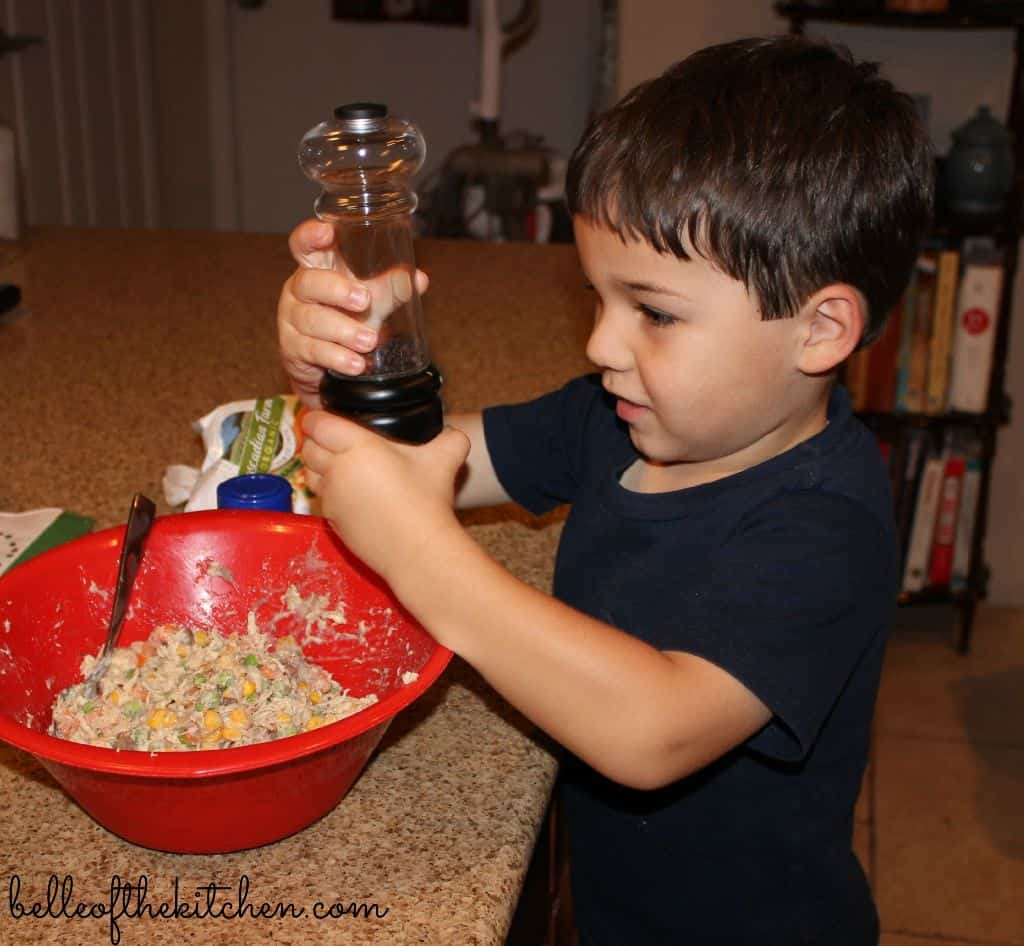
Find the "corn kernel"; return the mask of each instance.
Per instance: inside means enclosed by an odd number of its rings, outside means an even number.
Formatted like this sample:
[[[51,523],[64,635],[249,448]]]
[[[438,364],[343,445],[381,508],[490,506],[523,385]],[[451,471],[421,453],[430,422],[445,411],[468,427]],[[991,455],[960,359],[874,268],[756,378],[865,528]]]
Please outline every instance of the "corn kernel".
[[[256,689],[256,685],[250,680],[246,679],[243,683],[242,688],[242,693],[243,697],[247,697],[255,693]]]
[[[227,741],[236,741],[240,739],[242,734],[238,728],[230,726],[224,726],[220,731],[220,739]]]
[[[248,714],[243,708],[237,708],[232,710],[229,716],[230,721],[238,725],[246,725],[248,722]]]
[[[298,689],[305,691],[309,689],[308,684],[304,682],[300,682],[298,685]]]
[[[285,724],[290,723],[292,719],[291,715],[287,713],[281,712],[278,716],[278,721]]]
[[[176,652],[179,657],[183,658],[187,657],[188,653],[188,649],[183,645],[179,644],[176,649]]]
[[[204,713],[203,720],[203,725],[206,730],[216,730],[220,728],[222,724],[220,714],[213,710],[208,710]]]
[[[305,730],[308,731],[317,728],[323,724],[323,719],[320,717],[315,715],[310,717],[305,726]]]
[[[201,629],[195,631],[194,639],[197,644],[201,646],[204,646],[210,641],[207,633]]]
[[[147,725],[152,729],[164,728],[173,724],[176,718],[174,714],[160,707],[152,713],[147,721]]]
[[[311,703],[314,705],[318,705],[322,698],[320,692],[316,690],[311,690],[309,693],[309,698]]]
[[[120,694],[118,690],[114,690],[110,692],[108,697],[109,701],[115,705],[119,705],[120,699]]]

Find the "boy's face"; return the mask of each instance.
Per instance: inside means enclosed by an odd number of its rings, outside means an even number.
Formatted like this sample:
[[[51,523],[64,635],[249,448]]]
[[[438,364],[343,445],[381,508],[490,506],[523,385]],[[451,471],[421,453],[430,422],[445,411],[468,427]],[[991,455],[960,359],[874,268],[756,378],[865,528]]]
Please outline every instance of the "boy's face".
[[[800,317],[762,321],[756,304],[740,281],[730,278],[694,252],[689,261],[658,252],[646,241],[623,241],[614,232],[579,218],[573,222],[582,269],[598,295],[595,324],[587,346],[587,356],[601,369],[604,387],[617,398],[617,415],[628,424],[633,444],[647,460],[663,467],[663,482],[679,487],[709,481],[764,461],[820,430],[824,423],[824,409],[809,411],[804,377],[796,367],[802,321]]]

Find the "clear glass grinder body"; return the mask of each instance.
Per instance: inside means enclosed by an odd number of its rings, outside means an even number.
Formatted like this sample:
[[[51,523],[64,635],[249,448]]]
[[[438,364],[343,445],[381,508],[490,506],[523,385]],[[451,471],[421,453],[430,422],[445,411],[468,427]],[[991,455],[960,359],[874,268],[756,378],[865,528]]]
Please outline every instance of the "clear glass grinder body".
[[[300,143],[299,161],[304,173],[323,188],[313,207],[318,217],[334,227],[341,265],[370,290],[371,302],[362,319],[380,335],[377,347],[366,355],[366,369],[356,378],[327,372],[321,390],[326,407],[349,414],[399,439],[427,440],[440,429],[439,377],[430,362],[420,298],[415,287],[412,215],[418,204],[411,180],[424,161],[424,138],[412,123],[387,113],[387,107],[366,102],[337,107],[333,118],[308,131]]]

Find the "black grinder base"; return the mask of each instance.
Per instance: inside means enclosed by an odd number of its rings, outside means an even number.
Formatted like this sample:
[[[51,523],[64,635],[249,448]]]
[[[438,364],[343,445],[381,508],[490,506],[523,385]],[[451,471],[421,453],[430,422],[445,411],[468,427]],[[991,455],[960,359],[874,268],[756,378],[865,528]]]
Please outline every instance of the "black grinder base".
[[[414,374],[384,379],[342,375],[327,371],[320,384],[321,399],[326,410],[349,418],[382,434],[398,440],[414,443],[426,443],[440,433],[444,425],[442,404],[439,393],[443,379],[435,366],[429,365],[421,371]]]

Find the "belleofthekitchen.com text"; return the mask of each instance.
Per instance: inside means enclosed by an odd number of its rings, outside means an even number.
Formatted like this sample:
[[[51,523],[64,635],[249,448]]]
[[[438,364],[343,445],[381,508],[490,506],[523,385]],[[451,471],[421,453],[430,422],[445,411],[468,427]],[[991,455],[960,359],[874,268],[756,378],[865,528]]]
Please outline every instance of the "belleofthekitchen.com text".
[[[109,887],[99,898],[90,899],[76,894],[74,877],[70,874],[49,876],[45,889],[32,890],[23,886],[20,875],[9,876],[6,912],[13,923],[30,925],[44,921],[102,923],[113,946],[121,943],[122,927],[138,920],[278,921],[312,919],[325,921],[354,920],[374,921],[385,918],[390,910],[376,903],[324,899],[308,904],[262,900],[253,894],[248,875],[242,874],[235,885],[212,882],[184,887],[177,875],[161,889],[154,888],[145,874],[134,881],[125,880],[116,874],[111,877]]]

